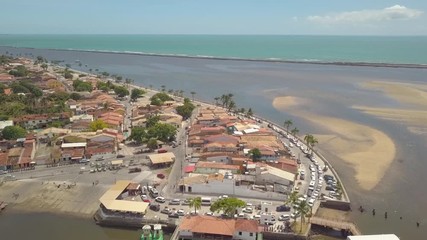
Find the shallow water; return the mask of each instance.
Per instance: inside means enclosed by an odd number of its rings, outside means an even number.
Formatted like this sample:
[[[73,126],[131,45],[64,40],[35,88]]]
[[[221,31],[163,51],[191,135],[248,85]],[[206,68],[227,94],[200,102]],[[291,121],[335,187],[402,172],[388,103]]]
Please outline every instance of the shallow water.
[[[301,134],[310,133],[322,133],[324,130],[289,113],[276,110],[272,106],[272,100],[277,96],[289,95],[309,99],[313,103],[305,109],[317,114],[346,119],[373,127],[389,135],[397,145],[397,155],[382,181],[371,191],[364,191],[358,187],[353,176],[353,168],[327,152],[323,152],[338,171],[349,193],[355,209],[362,205],[369,211],[374,207],[377,211],[377,216],[373,217],[366,213],[362,215],[354,211],[353,217],[365,233],[395,233],[403,239],[420,239],[427,234],[427,208],[423,207],[427,200],[427,191],[423,189],[422,183],[427,181],[427,162],[423,160],[427,154],[425,136],[411,134],[404,125],[378,119],[348,107],[355,104],[368,106],[397,107],[399,103],[374,91],[370,91],[360,87],[360,83],[373,80],[378,80],[420,83],[426,84],[427,69],[384,68],[273,63],[163,57],[144,56],[119,54],[8,48],[0,47],[0,52],[19,52],[23,55],[30,52],[35,56],[40,55],[51,60],[64,60],[74,68],[86,71],[90,68],[121,75],[125,78],[133,78],[136,84],[158,88],[162,85],[166,85],[166,89],[183,89],[188,96],[190,91],[195,91],[198,99],[214,102],[213,98],[229,92],[234,93],[238,107],[252,107],[255,113],[278,123],[282,123],[285,119],[293,119]],[[382,215],[387,210],[390,217],[385,221]],[[422,225],[418,230],[415,226],[415,221],[420,221]],[[79,67],[74,60],[80,60],[83,66]],[[399,220],[400,214],[404,220]]]

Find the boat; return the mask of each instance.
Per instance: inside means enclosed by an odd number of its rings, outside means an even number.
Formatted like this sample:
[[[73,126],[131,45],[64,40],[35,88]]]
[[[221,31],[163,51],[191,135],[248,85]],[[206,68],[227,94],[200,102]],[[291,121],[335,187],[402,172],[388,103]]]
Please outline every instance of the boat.
[[[0,211],[4,210],[7,206],[7,203],[2,201],[0,201]]]
[[[162,228],[160,224],[155,224],[152,229],[150,225],[144,225],[142,228],[143,231],[140,237],[140,240],[163,240],[163,233]]]

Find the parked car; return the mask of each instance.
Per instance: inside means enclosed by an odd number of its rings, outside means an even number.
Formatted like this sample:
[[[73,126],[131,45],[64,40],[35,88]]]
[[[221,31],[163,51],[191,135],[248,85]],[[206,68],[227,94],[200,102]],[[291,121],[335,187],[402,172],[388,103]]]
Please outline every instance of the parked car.
[[[163,197],[159,196],[160,197],[156,197],[155,200],[157,202],[161,203],[165,203],[166,201],[167,200]]]
[[[277,206],[276,209],[277,212],[282,212],[289,211],[292,209],[288,206],[284,205],[279,205],[281,206]]]
[[[141,172],[141,168],[135,167],[131,168],[129,168],[129,173],[132,173]]]
[[[280,215],[278,219],[280,221],[285,221],[290,220],[290,215],[286,214],[282,214],[284,215]]]
[[[151,203],[149,206],[150,210],[156,211],[160,211],[160,205],[155,203]]]
[[[141,198],[143,202],[148,202],[149,204],[150,200],[147,195],[141,195]]]
[[[169,205],[180,205],[180,199],[172,199],[169,203]]]
[[[190,203],[191,202],[187,199],[184,199],[186,200],[182,201],[182,205],[189,205]]]
[[[179,218],[180,216],[180,214],[179,216],[177,212],[170,212],[168,215],[169,218]]]
[[[165,178],[165,175],[162,173],[158,173],[157,176],[158,178],[163,179]]]
[[[167,207],[166,207],[160,211],[161,213],[166,214],[170,214],[171,213],[171,209],[170,209]]]
[[[181,209],[177,211],[177,214],[180,216],[184,216],[185,214],[184,210],[182,209]]]
[[[120,158],[124,158],[125,156],[121,154],[119,154],[115,157]]]

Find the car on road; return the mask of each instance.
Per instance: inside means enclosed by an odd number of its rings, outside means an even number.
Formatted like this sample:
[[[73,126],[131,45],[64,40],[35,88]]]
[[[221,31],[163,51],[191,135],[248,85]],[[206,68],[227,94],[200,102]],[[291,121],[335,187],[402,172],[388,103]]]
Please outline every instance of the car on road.
[[[165,175],[162,173],[158,173],[157,176],[158,178],[163,179],[165,178]]]
[[[249,207],[245,207],[247,208],[243,208],[242,212],[247,213],[251,213],[249,214],[253,213],[253,208]]]
[[[147,195],[141,195],[141,198],[143,202],[147,202],[150,203],[150,200]]]
[[[124,158],[125,156],[126,155],[119,154],[115,157],[120,158]]]
[[[220,199],[228,198],[228,195],[223,195],[219,196],[219,200]]]
[[[188,199],[186,199],[182,201],[182,205],[189,205],[190,204],[190,200]]]
[[[161,203],[165,203],[166,201],[167,200],[163,197],[159,196],[160,197],[156,197],[155,200],[157,202]]]
[[[169,218],[179,218],[180,216],[180,214],[179,216],[177,212],[170,212],[168,215]]]
[[[285,221],[290,220],[290,215],[286,214],[283,214],[279,216],[278,220],[281,221]]]
[[[289,206],[283,205],[279,205],[281,206],[277,206],[276,209],[277,212],[281,212],[290,211],[291,208]]]
[[[172,199],[169,203],[169,205],[180,205],[180,199]]]
[[[177,214],[180,216],[184,216],[185,214],[184,210],[182,209],[181,209],[177,211]]]

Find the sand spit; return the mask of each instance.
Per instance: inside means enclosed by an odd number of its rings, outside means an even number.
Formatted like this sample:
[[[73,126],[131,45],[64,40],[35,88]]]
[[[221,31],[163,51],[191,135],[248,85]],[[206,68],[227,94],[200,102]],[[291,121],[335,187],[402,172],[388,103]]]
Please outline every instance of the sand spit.
[[[394,82],[372,81],[370,82],[366,82],[361,85],[363,87],[369,89],[379,90],[385,93],[385,94],[403,104],[407,104],[413,107],[427,107],[427,84],[417,84]]]
[[[407,129],[413,133],[421,135],[427,134],[427,111],[419,110],[402,109],[386,108],[378,108],[362,106],[353,106],[353,108],[382,119],[387,120],[398,122],[407,126]]]
[[[378,130],[365,125],[360,124],[346,120],[313,114],[302,110],[298,110],[298,104],[294,104],[294,97],[280,97],[273,100],[273,106],[277,109],[283,111],[292,109],[292,114],[305,119],[326,130],[330,134],[324,135],[315,135],[319,140],[318,147],[344,161],[352,166],[356,173],[355,177],[360,187],[366,190],[371,190],[377,185],[385,174],[388,168],[395,158],[396,148],[394,143],[389,136]]]
[[[274,98],[273,103],[273,107],[279,110],[289,110],[292,108],[297,108],[307,104],[308,102],[308,100],[306,99],[293,96],[280,96],[282,97],[278,97]]]

